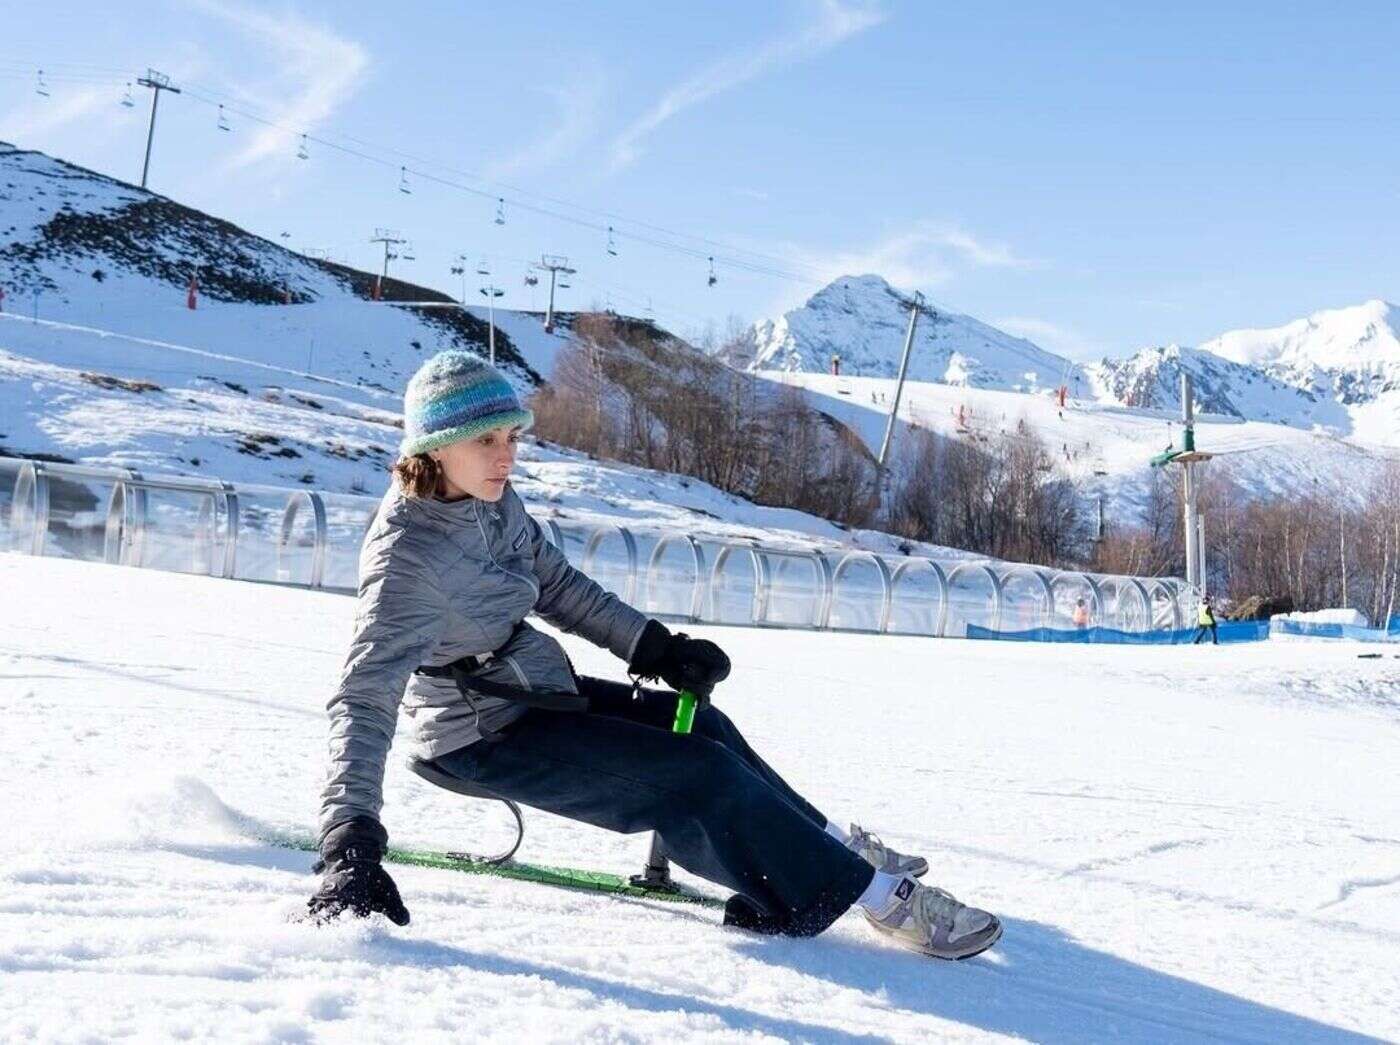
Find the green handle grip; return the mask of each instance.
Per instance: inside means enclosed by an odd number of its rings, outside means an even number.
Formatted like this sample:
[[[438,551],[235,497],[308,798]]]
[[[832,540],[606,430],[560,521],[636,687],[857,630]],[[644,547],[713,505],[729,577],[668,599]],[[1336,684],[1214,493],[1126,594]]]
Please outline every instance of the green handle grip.
[[[673,732],[679,734],[689,734],[692,730],[698,699],[695,694],[687,690],[681,690],[678,695],[678,699],[673,727]]]

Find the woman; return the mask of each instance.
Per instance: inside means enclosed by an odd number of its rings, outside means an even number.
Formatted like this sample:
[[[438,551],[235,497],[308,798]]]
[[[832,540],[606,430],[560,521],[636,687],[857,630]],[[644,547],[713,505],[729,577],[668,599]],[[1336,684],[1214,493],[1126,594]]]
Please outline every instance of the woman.
[[[768,933],[815,935],[857,903],[877,929],[908,947],[943,958],[967,957],[994,944],[1002,931],[997,919],[916,881],[928,862],[896,853],[853,824],[848,835],[792,790],[750,747],[727,716],[707,704],[698,710],[690,736],[670,732],[677,694],[576,676],[559,643],[524,623],[531,612],[616,654],[634,675],[704,692],[729,673],[729,660],[714,643],[669,632],[570,566],[529,515],[508,482],[520,435],[533,421],[502,374],[467,352],[443,352],[424,364],[407,387],[401,461],[362,549],[355,631],[339,686],[330,703],[330,768],[323,798],[319,844],[325,876],[308,906],[317,919],[379,912],[402,926],[410,920],[395,885],[380,863],[388,837],[379,820],[385,762],[401,701],[415,724],[416,756],[434,769],[516,801],[617,832],[656,831],[676,864],[734,891],[724,921]],[[575,694],[582,709],[564,710],[531,704],[531,694]],[[444,666],[467,659],[462,687]]]

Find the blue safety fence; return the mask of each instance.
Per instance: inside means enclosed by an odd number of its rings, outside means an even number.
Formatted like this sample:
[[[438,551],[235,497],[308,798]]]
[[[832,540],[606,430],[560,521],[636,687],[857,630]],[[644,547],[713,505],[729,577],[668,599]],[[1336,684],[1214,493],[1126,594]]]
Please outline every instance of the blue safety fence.
[[[1400,642],[1400,628],[1396,628],[1397,618],[1392,618],[1388,629],[1363,627],[1355,625],[1282,619],[1272,622],[1275,634],[1315,638],[1342,639],[1364,642]]]
[[[965,636],[972,639],[1033,642],[1159,645],[1190,644],[1196,633],[1195,628],[1146,632],[1131,632],[1099,627],[1067,629],[1039,628],[1016,631],[1004,631],[968,624]],[[1223,643],[1251,642],[1269,639],[1270,625],[1268,621],[1225,621],[1218,624],[1218,640]],[[1211,639],[1208,632],[1201,642],[1207,642]]]

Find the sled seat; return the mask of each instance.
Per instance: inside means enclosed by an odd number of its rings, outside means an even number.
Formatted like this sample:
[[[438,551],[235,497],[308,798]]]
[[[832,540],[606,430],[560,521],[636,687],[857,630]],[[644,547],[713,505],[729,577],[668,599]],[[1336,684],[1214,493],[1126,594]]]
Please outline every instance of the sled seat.
[[[464,852],[448,852],[447,857],[479,863],[501,864],[510,860],[519,848],[524,834],[523,816],[518,805],[513,801],[480,784],[458,778],[444,771],[431,761],[411,756],[406,761],[407,766],[413,773],[429,783],[468,797],[501,802],[508,808],[516,822],[516,838],[507,851],[500,854],[485,856]]]

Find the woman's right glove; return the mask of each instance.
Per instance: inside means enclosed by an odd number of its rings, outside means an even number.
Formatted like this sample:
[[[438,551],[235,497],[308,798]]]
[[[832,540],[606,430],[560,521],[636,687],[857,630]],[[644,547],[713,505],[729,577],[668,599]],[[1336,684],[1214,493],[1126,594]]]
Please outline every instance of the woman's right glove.
[[[660,678],[674,690],[689,690],[705,704],[714,686],[729,676],[731,664],[728,657],[719,646],[708,640],[691,638],[683,633],[672,634],[664,625],[653,619],[648,621],[637,643],[628,666],[629,673],[642,678]]]
[[[324,873],[320,886],[307,903],[311,917],[318,923],[334,919],[347,910],[359,917],[366,917],[373,913],[381,913],[400,926],[408,925],[410,918],[395,884],[380,864],[389,837],[380,823],[370,817],[359,817],[333,827],[320,844],[321,859],[316,868]]]

